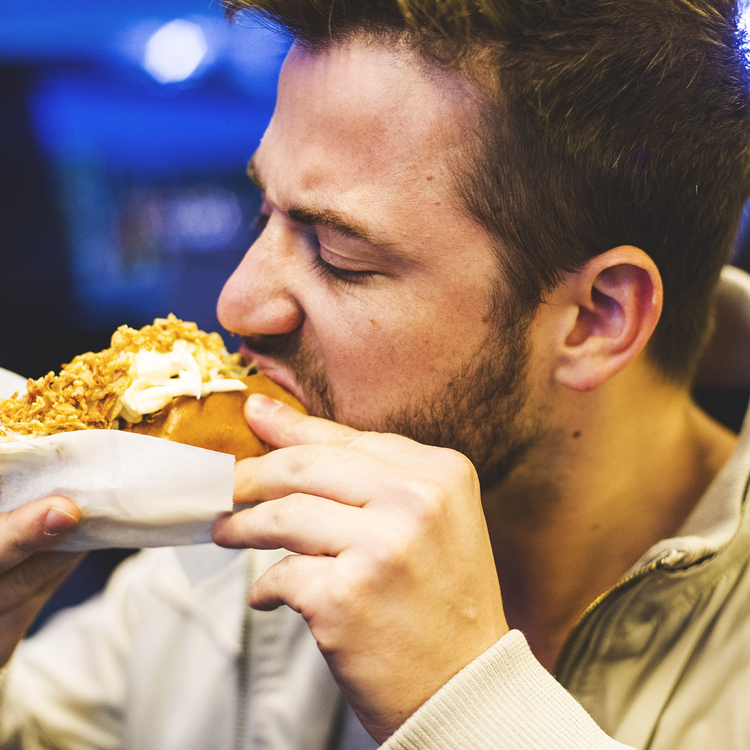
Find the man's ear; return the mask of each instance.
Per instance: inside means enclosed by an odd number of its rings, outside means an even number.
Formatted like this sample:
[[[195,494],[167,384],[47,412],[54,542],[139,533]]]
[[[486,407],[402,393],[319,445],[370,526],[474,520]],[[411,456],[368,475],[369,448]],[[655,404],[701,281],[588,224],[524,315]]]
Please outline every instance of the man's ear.
[[[576,272],[567,274],[547,299],[557,312],[554,371],[555,380],[575,390],[583,391],[592,390],[619,372],[643,350],[654,331],[662,310],[663,290],[660,273],[651,258],[640,249],[630,246],[621,246],[596,256]]]

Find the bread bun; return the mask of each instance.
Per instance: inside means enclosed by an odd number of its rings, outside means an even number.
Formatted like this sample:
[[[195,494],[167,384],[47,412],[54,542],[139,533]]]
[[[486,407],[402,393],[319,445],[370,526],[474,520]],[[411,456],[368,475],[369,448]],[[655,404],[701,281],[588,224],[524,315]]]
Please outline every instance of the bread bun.
[[[257,374],[240,378],[247,386],[247,390],[212,393],[200,399],[189,396],[178,396],[160,410],[144,417],[140,423],[125,423],[122,430],[164,438],[176,442],[234,455],[237,460],[264,455],[271,450],[271,446],[259,439],[247,424],[244,415],[244,404],[251,394],[260,393],[290,405],[304,413],[305,409],[296,398],[265,375]]]

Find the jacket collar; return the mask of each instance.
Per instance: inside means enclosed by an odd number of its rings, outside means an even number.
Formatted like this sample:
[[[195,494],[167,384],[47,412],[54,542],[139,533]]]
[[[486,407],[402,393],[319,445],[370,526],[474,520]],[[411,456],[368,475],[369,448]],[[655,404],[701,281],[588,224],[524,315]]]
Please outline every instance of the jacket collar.
[[[657,562],[663,567],[684,568],[715,554],[729,543],[736,533],[741,523],[743,506],[750,474],[750,419],[746,418],[740,433],[736,450],[711,484],[676,536],[659,542],[647,551],[626,574],[626,577]],[[717,290],[717,329],[704,357],[698,376],[701,382],[712,386],[734,388],[750,386],[750,275],[739,269],[727,266],[723,271]]]

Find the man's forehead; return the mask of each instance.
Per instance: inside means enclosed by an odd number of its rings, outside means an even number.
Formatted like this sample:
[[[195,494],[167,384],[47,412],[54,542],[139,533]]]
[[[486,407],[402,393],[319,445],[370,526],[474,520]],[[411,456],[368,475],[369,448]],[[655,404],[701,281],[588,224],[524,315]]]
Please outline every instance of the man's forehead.
[[[469,115],[469,97],[458,92],[455,81],[427,75],[414,54],[386,47],[351,43],[316,53],[294,47],[286,62],[280,80],[277,107],[256,159],[257,168],[263,177],[279,168],[296,177],[295,188],[304,191],[327,187],[333,190],[349,189],[355,184],[397,183],[411,180],[420,173],[445,171],[448,156],[464,144],[465,120]]]

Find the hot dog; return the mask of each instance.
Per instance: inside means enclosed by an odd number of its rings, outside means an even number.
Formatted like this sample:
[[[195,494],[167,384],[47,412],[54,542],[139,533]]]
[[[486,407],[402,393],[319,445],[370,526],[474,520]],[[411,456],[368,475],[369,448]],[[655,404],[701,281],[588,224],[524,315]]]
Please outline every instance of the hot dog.
[[[139,330],[121,326],[114,334],[109,348],[101,352],[81,354],[63,367],[58,375],[51,372],[42,378],[28,381],[26,390],[0,402],[0,441],[26,440],[80,429],[121,429],[232,454],[239,458],[266,454],[271,448],[252,433],[243,416],[243,404],[251,393],[260,392],[304,410],[294,397],[262,374],[248,374],[249,369],[236,354],[228,354],[219,334],[202,332],[194,323],[182,321],[171,315]]]
[[[146,416],[138,423],[125,423],[123,430],[166,438],[172,441],[232,454],[238,459],[263,455],[271,450],[270,446],[258,438],[249,427],[244,417],[243,405],[251,393],[261,393],[305,411],[297,399],[264,375],[254,374],[241,378],[242,382],[247,386],[247,390],[213,393],[200,399],[189,396],[181,396],[174,398],[163,408],[151,415]]]

